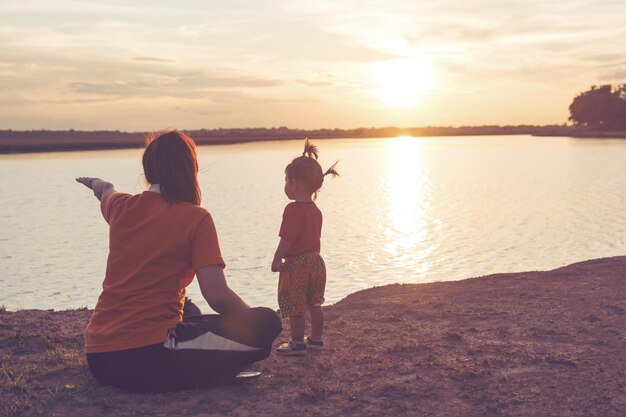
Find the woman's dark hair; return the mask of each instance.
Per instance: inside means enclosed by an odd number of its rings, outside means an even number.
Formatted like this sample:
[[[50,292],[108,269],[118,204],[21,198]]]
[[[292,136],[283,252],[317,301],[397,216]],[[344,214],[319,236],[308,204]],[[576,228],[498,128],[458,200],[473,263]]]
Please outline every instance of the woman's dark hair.
[[[330,174],[333,178],[339,175],[335,168],[339,161],[335,162],[325,173],[317,161],[318,155],[318,148],[306,138],[302,156],[296,158],[286,167],[285,172],[288,179],[300,181],[306,187],[308,191],[312,193],[315,200],[317,193],[322,186],[325,176]]]
[[[193,139],[181,132],[174,130],[170,131],[152,134],[146,137],[146,147],[142,159],[145,176],[148,183],[153,184],[159,184],[161,193],[164,199],[170,203],[179,202],[188,202],[200,206],[201,198],[201,193],[197,178],[198,166],[196,155],[196,146]]]

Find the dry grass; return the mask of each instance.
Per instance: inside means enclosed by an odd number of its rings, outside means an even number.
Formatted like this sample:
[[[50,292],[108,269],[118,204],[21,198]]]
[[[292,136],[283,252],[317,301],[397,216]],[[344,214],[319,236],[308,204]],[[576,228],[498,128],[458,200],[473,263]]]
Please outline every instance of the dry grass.
[[[27,377],[23,374],[9,368],[4,364],[0,369],[2,373],[2,387],[6,387],[7,390],[17,390],[21,392],[26,392],[28,387]]]

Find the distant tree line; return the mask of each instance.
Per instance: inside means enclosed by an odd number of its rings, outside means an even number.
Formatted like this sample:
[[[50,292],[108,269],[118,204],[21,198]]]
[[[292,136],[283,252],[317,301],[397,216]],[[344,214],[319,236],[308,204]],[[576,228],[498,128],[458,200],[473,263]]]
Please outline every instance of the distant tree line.
[[[472,135],[568,135],[575,128],[565,125],[536,126],[532,125],[498,126],[494,125],[450,127],[433,126],[404,128],[398,127],[363,127],[352,129],[294,129],[283,126],[268,128],[224,128],[189,130],[183,130],[188,134],[200,145],[209,144],[223,144],[243,142],[283,140],[310,138],[314,139],[335,138],[378,138],[404,136],[449,136]],[[0,130],[0,153],[92,149],[135,148],[143,145],[145,136],[144,132],[102,131],[83,131],[71,129],[62,131],[44,130],[19,131],[15,130]]]
[[[581,93],[576,96],[569,107],[570,115],[569,119],[577,126],[582,128],[603,131],[622,131],[626,130],[626,84],[615,86],[610,85],[592,86],[590,90]]]

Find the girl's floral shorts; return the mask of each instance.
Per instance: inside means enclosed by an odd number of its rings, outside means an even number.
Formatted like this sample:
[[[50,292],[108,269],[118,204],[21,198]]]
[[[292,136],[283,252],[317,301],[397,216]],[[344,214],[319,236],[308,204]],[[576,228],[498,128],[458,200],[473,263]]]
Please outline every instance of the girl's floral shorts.
[[[309,306],[323,305],[326,280],[326,272],[325,263],[319,253],[305,253],[296,256],[285,261],[279,275],[278,296],[278,302],[282,317],[291,317],[299,315],[309,310]]]

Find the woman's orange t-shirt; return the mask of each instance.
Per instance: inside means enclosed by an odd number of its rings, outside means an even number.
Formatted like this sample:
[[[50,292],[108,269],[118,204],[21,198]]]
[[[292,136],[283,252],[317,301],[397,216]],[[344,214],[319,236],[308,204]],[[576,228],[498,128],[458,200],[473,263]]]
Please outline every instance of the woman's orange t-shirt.
[[[102,213],[110,228],[109,254],[103,288],[86,331],[86,344],[85,349],[87,353],[106,352],[130,349],[164,342],[168,332],[182,320],[182,311],[186,292],[185,287],[192,282],[196,270],[205,266],[218,265],[225,266],[220,250],[217,233],[211,216],[205,209],[190,203],[169,203],[158,193],[147,191],[137,195],[112,193],[104,197],[101,202]]]

